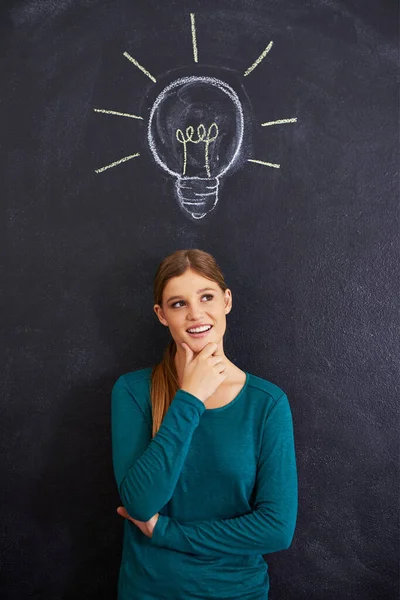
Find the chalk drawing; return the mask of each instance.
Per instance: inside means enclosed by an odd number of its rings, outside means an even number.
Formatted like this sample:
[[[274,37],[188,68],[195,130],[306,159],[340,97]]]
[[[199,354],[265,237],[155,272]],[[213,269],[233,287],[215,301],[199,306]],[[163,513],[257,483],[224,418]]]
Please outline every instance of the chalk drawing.
[[[219,198],[220,181],[238,163],[241,153],[243,140],[244,120],[243,110],[238,95],[228,84],[214,77],[200,76],[195,75],[177,79],[164,88],[158,95],[152,106],[147,126],[147,142],[155,162],[166,172],[174,178],[175,186],[175,194],[181,209],[194,219],[202,219],[215,208]],[[195,12],[190,12],[190,22],[194,63],[199,63]],[[105,109],[94,108],[94,112],[140,120],[145,120],[140,115]],[[274,43],[270,41],[264,50],[250,67],[243,73],[247,77],[264,59],[270,51]],[[156,84],[156,78],[126,51],[122,54]],[[262,122],[261,127],[267,127],[298,122],[296,117]],[[139,156],[139,152],[120,159],[95,171],[99,173]],[[249,158],[247,162],[278,169],[280,164]]]
[[[123,158],[108,165],[99,169],[94,170],[96,173],[100,173],[108,169],[118,165],[129,160],[137,157],[140,156],[140,152],[132,155]]]
[[[216,123],[213,123],[210,127],[207,133],[207,138],[205,138],[205,166],[209,177],[210,177],[209,160],[209,144],[214,141],[215,141],[218,136],[218,127]],[[210,131],[214,128],[215,133],[214,137],[209,137],[212,135]]]
[[[175,178],[175,191],[180,207],[194,219],[202,219],[217,205],[220,179],[233,167],[239,157],[243,139],[244,118],[241,104],[236,92],[227,84],[218,78],[201,76],[191,76],[178,79],[171,83],[157,96],[150,113],[147,134],[148,144],[155,161],[165,171]]]
[[[128,117],[136,119],[139,119],[143,120],[143,117],[131,114],[118,112],[109,110],[99,109],[94,108],[93,110],[96,112],[108,114],[121,116]]]
[[[187,137],[185,138],[183,133],[181,129],[177,129],[176,132],[176,137],[179,142],[183,144],[183,169],[182,174],[184,175],[186,174],[187,158],[187,150],[186,146],[187,142],[192,140],[192,136],[194,132],[194,128],[192,126],[188,126],[186,130],[186,135]]]
[[[297,122],[297,118],[290,118],[288,119],[283,119],[275,121],[266,122],[261,124],[261,126],[268,126],[280,124],[293,123]]]
[[[248,68],[244,74],[244,76],[246,76],[250,74],[258,65],[265,57],[271,49],[273,45],[273,41],[271,41],[262,53],[254,63]]]
[[[128,54],[128,52],[125,52],[122,54],[136,66],[146,75],[155,83],[156,83],[156,79],[139,63],[133,57]]]
[[[255,159],[248,159],[248,162],[251,162],[275,168],[280,168],[280,165],[278,164],[271,163],[262,161]]]
[[[183,175],[186,175],[187,157],[187,150],[186,145],[188,142],[198,144],[196,143],[205,142],[205,165],[208,177],[210,177],[210,172],[208,154],[208,150],[209,144],[213,141],[215,141],[218,135],[218,127],[216,123],[213,123],[209,128],[207,133],[204,125],[200,124],[197,129],[198,140],[193,140],[194,127],[190,126],[186,127],[186,139],[181,129],[177,129],[176,133],[176,137],[179,142],[183,144],[184,148]],[[215,132],[214,137],[210,137],[213,127]]]
[[[196,32],[195,19],[195,15],[194,13],[190,13],[191,25],[192,38],[193,52],[194,60],[197,64],[198,60],[198,52],[197,47]]]

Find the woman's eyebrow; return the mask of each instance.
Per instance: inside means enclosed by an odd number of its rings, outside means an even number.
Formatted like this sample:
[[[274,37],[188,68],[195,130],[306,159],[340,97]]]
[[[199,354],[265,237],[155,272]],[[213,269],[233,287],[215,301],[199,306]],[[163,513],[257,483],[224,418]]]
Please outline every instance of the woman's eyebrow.
[[[207,287],[205,288],[200,289],[195,293],[199,294],[205,291],[210,291],[208,290],[215,291],[215,289],[210,287]],[[170,297],[167,301],[167,303],[175,299],[181,298],[182,296],[175,295],[175,296]]]

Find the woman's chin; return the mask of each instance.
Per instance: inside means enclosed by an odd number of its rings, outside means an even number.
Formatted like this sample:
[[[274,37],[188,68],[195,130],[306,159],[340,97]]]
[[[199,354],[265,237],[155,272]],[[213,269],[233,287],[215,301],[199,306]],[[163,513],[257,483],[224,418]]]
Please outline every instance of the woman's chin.
[[[202,351],[205,346],[211,342],[213,341],[211,340],[199,338],[198,339],[194,339],[184,340],[185,342],[194,353],[198,353]]]
[[[187,343],[193,352],[199,353],[209,342],[201,339],[197,339],[199,340],[190,340]]]

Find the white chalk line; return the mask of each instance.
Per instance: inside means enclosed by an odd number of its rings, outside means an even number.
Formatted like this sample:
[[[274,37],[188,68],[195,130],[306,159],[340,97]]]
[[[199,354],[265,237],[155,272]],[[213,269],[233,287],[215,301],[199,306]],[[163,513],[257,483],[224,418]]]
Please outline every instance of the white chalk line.
[[[244,74],[244,76],[246,76],[252,72],[265,57],[273,46],[273,41],[271,41],[262,53],[254,63],[248,68]]]
[[[221,178],[236,160],[242,145],[243,137],[244,119],[242,107],[239,99],[236,93],[229,85],[218,79],[211,77],[206,77],[188,76],[190,77],[179,78],[165,88],[156,99],[151,110],[148,125],[148,129],[147,134],[148,144],[154,159],[165,171],[174,176],[181,177],[181,174],[170,169],[161,159],[158,154],[151,129],[154,116],[159,106],[167,94],[173,89],[182,85],[199,82],[215,86],[228,96],[235,105],[239,119],[235,153],[234,154],[227,166],[218,174]],[[200,177],[195,177],[189,179],[203,179]]]
[[[218,127],[215,122],[210,125],[207,133],[204,124],[200,124],[197,128],[197,132],[198,140],[193,140],[194,130],[194,126],[187,126],[185,133],[180,129],[176,129],[176,139],[183,144],[184,152],[183,176],[186,176],[187,158],[187,143],[192,143],[197,144],[201,142],[205,142],[205,166],[209,179],[211,175],[209,165],[209,151],[208,153],[209,144],[218,137]],[[215,136],[210,138],[213,127],[216,132]]]
[[[179,180],[179,184],[181,189],[188,189],[193,190],[193,184],[190,183],[192,179],[196,179],[197,181],[201,180],[202,181],[208,181],[211,179],[209,178],[205,179],[204,177],[191,177],[184,179],[180,178]],[[204,189],[209,189],[216,190],[218,189],[218,185],[214,185],[216,186],[204,186]],[[189,179],[189,183],[186,185],[182,182],[188,181]]]
[[[155,83],[156,83],[156,79],[135,59],[126,52],[125,52],[122,54],[136,66],[146,75]]]
[[[96,112],[114,115],[128,117],[136,119],[140,119],[143,120],[143,117],[131,114],[114,111],[111,110],[99,109],[94,108],[93,110]]]
[[[99,169],[96,169],[95,172],[98,173],[105,171],[107,169],[111,168],[120,164],[124,162],[134,158],[140,156],[140,153],[136,153],[136,154],[131,155],[123,158],[108,165]]]
[[[195,15],[194,13],[190,13],[192,39],[193,51],[194,60],[197,64],[198,60],[198,53],[196,36]]]
[[[275,168],[280,168],[280,164],[276,164],[262,161],[254,159],[248,159],[249,162],[251,162]]]
[[[283,119],[275,121],[267,122],[261,124],[261,126],[267,126],[283,124],[289,123],[293,123],[297,122],[297,118],[290,118],[286,119]]]

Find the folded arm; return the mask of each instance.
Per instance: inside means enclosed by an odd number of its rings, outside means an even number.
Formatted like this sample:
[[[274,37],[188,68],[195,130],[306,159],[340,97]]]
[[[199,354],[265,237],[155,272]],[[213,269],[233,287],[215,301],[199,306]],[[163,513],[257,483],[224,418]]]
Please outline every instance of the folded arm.
[[[198,398],[183,390],[178,390],[156,435],[152,438],[152,427],[144,411],[133,395],[125,379],[122,375],[115,383],[112,390],[111,411],[112,451],[114,473],[121,499],[130,516],[141,521],[148,521],[166,505],[172,496],[189,448],[193,434],[206,407]]]
[[[235,518],[185,522],[180,522],[173,518],[159,515],[151,540],[151,544],[187,553],[212,555],[231,554],[241,554],[246,555],[270,553],[289,548],[294,534],[297,516],[298,492],[296,463],[292,417],[287,397],[284,393],[275,403],[267,416],[264,428],[262,444],[257,470],[254,509],[249,513]]]

